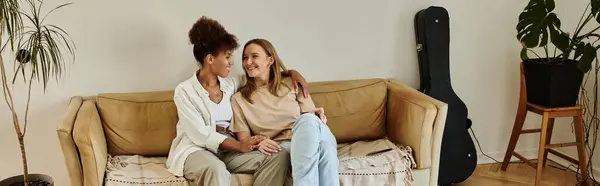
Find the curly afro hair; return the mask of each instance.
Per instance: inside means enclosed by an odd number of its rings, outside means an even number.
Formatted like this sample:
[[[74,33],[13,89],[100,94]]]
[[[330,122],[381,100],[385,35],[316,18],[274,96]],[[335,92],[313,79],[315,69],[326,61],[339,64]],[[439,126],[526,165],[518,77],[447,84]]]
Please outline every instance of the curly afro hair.
[[[189,32],[189,36],[190,42],[194,45],[193,49],[193,53],[196,60],[201,64],[203,64],[205,56],[210,54],[216,56],[220,52],[228,50],[233,50],[239,47],[239,45],[236,36],[233,35],[227,32],[223,26],[215,20],[212,19],[205,16],[203,16],[198,20],[196,21],[192,27]]]

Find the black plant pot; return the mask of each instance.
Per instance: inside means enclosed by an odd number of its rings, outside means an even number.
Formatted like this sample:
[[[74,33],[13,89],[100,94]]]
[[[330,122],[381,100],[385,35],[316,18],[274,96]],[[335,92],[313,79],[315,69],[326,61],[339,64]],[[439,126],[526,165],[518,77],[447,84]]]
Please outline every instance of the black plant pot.
[[[574,106],[577,102],[580,88],[584,75],[583,71],[580,70],[577,65],[577,61],[571,60],[561,60],[552,64],[542,62],[542,59],[529,59],[524,61],[524,69],[527,93],[527,100],[528,102],[550,108]]]
[[[53,180],[50,176],[42,174],[28,174],[29,186],[54,186],[54,184]],[[19,176],[14,176],[0,181],[0,186],[20,186],[24,185],[23,182],[23,175],[17,175]]]

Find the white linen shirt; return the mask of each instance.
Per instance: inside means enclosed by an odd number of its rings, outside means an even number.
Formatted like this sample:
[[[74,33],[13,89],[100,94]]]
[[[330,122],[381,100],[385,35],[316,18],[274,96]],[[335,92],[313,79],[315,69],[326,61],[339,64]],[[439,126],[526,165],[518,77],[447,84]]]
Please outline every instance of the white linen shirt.
[[[220,145],[227,137],[217,132],[215,121],[211,114],[211,110],[207,103],[210,102],[209,93],[203,87],[198,80],[195,73],[191,78],[181,83],[175,88],[174,95],[174,101],[176,105],[179,119],[176,130],[177,134],[172,142],[166,164],[167,169],[173,174],[177,176],[183,176],[184,165],[185,161],[190,154],[196,151],[203,150],[207,150],[216,154]],[[230,99],[230,95],[233,95],[240,88],[241,84],[245,79],[245,75],[238,75],[234,73],[225,78],[218,77],[220,84],[220,88],[224,93],[223,99]]]

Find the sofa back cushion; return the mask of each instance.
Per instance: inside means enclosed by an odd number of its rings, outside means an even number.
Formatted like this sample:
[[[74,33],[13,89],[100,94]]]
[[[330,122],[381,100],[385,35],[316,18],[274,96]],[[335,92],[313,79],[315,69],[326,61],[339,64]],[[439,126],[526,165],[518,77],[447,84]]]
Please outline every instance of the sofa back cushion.
[[[365,79],[361,80],[351,80],[339,81],[319,82],[311,83],[309,87],[313,101],[317,107],[324,107],[328,121],[328,125],[339,143],[351,142],[359,140],[378,139],[385,136],[385,121],[387,93],[387,85],[383,79]]]
[[[176,107],[173,101],[173,91],[160,91],[156,92],[136,93],[123,93],[99,94],[97,98],[97,104],[107,142],[108,153],[112,155],[131,155],[154,156],[164,156],[168,155],[171,143],[176,134],[176,126],[178,118]]]
[[[156,92],[99,94],[97,98],[97,104],[107,142],[108,154],[116,155],[167,156],[169,151],[171,143],[176,135],[176,127],[178,118],[176,107],[173,101],[173,91],[160,91]],[[369,139],[378,139],[385,136],[385,107],[387,92],[385,81],[381,79],[367,79],[365,80],[355,80],[320,82],[309,83],[309,88],[311,96],[317,107],[324,107],[328,120],[328,124],[332,132],[340,143]]]

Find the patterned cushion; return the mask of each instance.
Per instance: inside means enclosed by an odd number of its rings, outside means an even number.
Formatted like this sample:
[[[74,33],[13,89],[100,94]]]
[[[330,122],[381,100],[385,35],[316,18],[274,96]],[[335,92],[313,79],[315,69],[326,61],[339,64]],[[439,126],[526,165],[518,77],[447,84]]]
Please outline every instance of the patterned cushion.
[[[412,155],[412,149],[407,146],[398,146],[387,139],[381,139],[370,141],[360,141],[353,143],[339,145],[338,154],[340,162],[339,167],[340,185],[384,185],[411,186],[414,181],[412,169],[417,167]]]
[[[387,185],[410,186],[413,182],[413,177],[412,172],[416,165],[412,153],[412,148],[405,146],[398,146],[387,139],[380,139],[369,141],[359,141],[352,143],[338,144],[338,155],[340,159],[340,185]],[[165,167],[166,157],[145,157],[137,155],[132,156],[126,155],[119,156],[109,156],[108,159],[105,178],[105,186],[112,186],[150,185],[155,186],[190,186],[184,177],[179,177],[172,175]],[[251,186],[253,182],[253,174],[233,174],[232,179],[232,186]],[[286,183],[286,186],[291,186],[291,183]]]
[[[188,183],[184,177],[178,177],[168,172],[165,165],[166,157],[146,157],[136,155],[132,156],[116,156],[108,158],[105,179],[105,186],[120,186],[141,185],[164,186],[188,186]]]
[[[105,186],[122,186],[141,185],[164,186],[188,186],[190,185],[184,177],[178,177],[170,173],[166,168],[165,161],[166,163],[166,157],[145,157],[137,155],[131,156],[126,155],[116,156],[110,156],[109,154],[107,165],[105,179]],[[253,180],[253,174],[232,174],[232,182],[231,186],[252,186]]]

